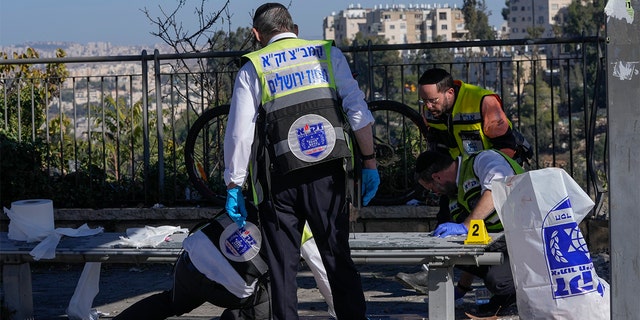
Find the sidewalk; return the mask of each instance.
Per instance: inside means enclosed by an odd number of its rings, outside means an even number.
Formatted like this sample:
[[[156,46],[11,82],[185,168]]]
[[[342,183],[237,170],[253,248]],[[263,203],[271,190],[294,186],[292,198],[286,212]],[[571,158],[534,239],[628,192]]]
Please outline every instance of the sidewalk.
[[[396,265],[358,265],[361,275],[370,319],[401,320],[421,320],[428,319],[426,297],[405,288],[393,278],[399,272],[416,272],[420,266]],[[139,266],[106,264],[102,266],[100,291],[94,301],[93,307],[103,314],[100,319],[110,319],[131,304],[149,295],[168,288],[171,284],[171,264],[148,264]],[[82,265],[44,264],[36,264],[32,267],[35,319],[67,319],[65,312],[82,270]],[[327,307],[315,284],[312,273],[303,265],[298,276],[299,313],[302,319],[316,320],[329,319],[326,311]],[[188,314],[170,319],[217,319],[223,309],[206,304]],[[474,296],[471,292],[464,298],[465,302],[456,308],[456,319],[470,319],[463,312],[473,313],[475,306]],[[519,320],[514,306],[513,315],[503,317],[499,319]]]

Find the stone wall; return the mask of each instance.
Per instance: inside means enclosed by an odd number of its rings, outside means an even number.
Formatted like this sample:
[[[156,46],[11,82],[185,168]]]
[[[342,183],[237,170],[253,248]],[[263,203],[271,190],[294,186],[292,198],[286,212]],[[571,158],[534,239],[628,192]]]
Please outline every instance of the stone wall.
[[[54,209],[54,215],[55,227],[65,227],[76,228],[86,223],[91,228],[101,226],[110,232],[123,232],[128,228],[135,227],[169,225],[191,228],[197,224],[210,218],[223,209],[219,207],[177,207],[175,208],[125,208],[103,209],[96,210],[92,209]],[[381,207],[365,207],[360,209],[352,208],[352,230],[359,232],[409,232],[428,231],[435,226],[435,216],[437,212],[437,208],[425,206],[397,206]],[[0,217],[0,231],[7,231],[9,219],[3,213]]]

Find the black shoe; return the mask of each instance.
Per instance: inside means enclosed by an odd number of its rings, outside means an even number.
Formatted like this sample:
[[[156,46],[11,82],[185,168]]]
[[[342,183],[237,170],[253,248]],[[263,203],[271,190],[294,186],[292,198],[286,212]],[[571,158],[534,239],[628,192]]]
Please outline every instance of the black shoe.
[[[492,296],[489,302],[478,306],[478,312],[477,316],[482,317],[494,316],[503,315],[506,309],[516,303],[516,294],[507,294],[505,295],[496,295]]]
[[[423,270],[415,273],[403,273],[401,272],[396,275],[396,279],[406,288],[415,290],[418,293],[424,294],[428,294],[428,272]]]
[[[464,298],[465,295],[469,292],[473,290],[474,289],[470,287],[466,287],[458,283],[454,288],[454,299],[457,300]]]

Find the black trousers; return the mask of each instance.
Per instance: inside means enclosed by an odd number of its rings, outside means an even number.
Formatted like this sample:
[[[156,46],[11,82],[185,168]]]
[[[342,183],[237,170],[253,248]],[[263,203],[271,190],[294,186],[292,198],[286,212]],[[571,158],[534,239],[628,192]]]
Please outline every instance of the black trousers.
[[[504,259],[502,264],[498,265],[468,266],[470,265],[456,265],[457,268],[468,272],[483,279],[486,288],[492,293],[496,295],[516,294],[515,286],[505,240],[502,238],[487,248],[486,251],[493,252],[502,252]]]
[[[117,315],[113,320],[165,319],[172,316],[178,316],[191,311],[206,302],[229,309],[224,312],[221,318],[226,320],[235,319],[269,319],[268,294],[266,288],[247,298],[238,298],[221,285],[209,279],[197,270],[189,260],[188,256],[185,251],[177,260],[174,271],[174,281],[172,289],[155,294],[137,302]]]
[[[484,280],[485,285],[489,291],[496,295],[515,294],[515,287],[505,241],[503,239],[493,244],[487,251],[493,251],[502,252],[504,257],[503,263],[499,265],[483,266],[476,266],[456,265],[456,268],[470,273]],[[442,195],[439,202],[440,208],[437,216],[438,224],[452,221],[449,209],[449,197]]]
[[[348,240],[349,226],[346,198],[345,174],[341,161],[333,161],[309,168],[299,169],[288,175],[273,175],[271,181],[271,198],[267,198],[260,207],[260,218],[270,271],[273,316],[275,320],[298,320],[297,307],[297,282],[296,277],[300,260],[301,234],[306,221],[308,221],[324,263],[332,292],[337,319],[359,320],[366,319],[366,308],[360,276],[351,258]]]

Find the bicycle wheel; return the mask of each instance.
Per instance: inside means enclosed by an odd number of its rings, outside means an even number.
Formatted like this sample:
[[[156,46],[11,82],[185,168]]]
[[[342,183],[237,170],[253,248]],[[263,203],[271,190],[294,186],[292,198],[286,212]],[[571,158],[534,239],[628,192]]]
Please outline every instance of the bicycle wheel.
[[[375,120],[373,127],[374,144],[381,182],[376,195],[371,201],[369,205],[402,205],[415,198],[422,198],[424,195],[418,194],[422,189],[414,178],[415,162],[418,156],[422,151],[427,150],[427,127],[421,115],[414,109],[399,102],[387,100],[370,101],[368,104]]]
[[[224,205],[226,198],[226,185],[224,181],[224,166],[223,143],[227,119],[230,107],[229,105],[222,105],[208,110],[198,117],[189,130],[185,145],[185,163],[190,182],[205,200],[211,201],[214,205]]]

